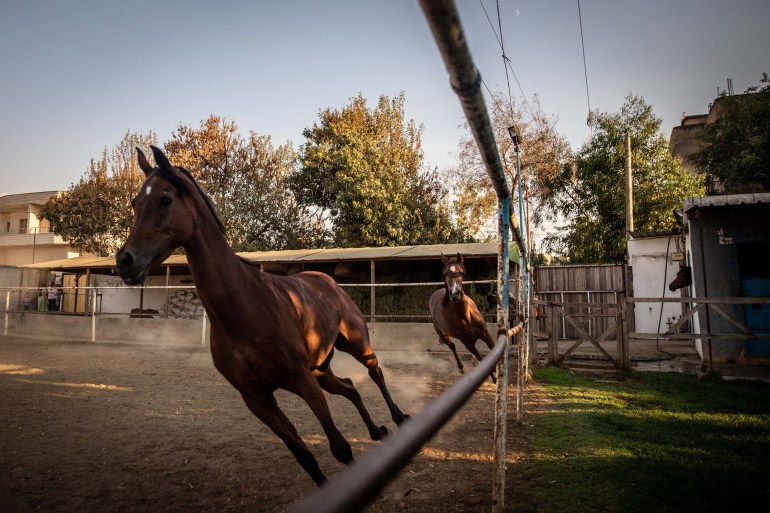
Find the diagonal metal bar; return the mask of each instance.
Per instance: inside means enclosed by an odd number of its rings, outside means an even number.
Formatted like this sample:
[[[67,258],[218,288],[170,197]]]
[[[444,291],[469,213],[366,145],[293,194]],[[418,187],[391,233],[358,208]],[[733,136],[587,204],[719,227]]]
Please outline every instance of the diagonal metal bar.
[[[508,341],[507,334],[520,335],[524,324],[520,323],[508,332],[500,335],[494,348],[467,374],[423,408],[421,412],[406,421],[380,445],[367,452],[346,469],[331,477],[328,482],[288,510],[292,513],[338,513],[360,511],[382,488],[420,449],[468,399],[493,370],[503,354]]]

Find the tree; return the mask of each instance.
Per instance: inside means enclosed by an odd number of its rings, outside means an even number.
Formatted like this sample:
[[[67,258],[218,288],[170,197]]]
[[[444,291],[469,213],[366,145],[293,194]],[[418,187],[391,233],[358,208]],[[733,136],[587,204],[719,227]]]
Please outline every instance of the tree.
[[[81,252],[105,256],[112,255],[125,242],[133,222],[131,201],[144,180],[145,176],[137,166],[135,146],[146,147],[157,145],[156,134],[143,135],[126,132],[122,141],[109,152],[105,146],[100,160],[92,159],[87,172],[63,194],[50,198],[41,209],[40,216],[49,220],[53,232],[68,241],[71,246]]]
[[[186,167],[197,180],[201,188],[211,198],[224,225],[228,241],[236,251],[277,250],[324,245],[327,239],[324,228],[320,221],[298,206],[285,181],[293,172],[297,156],[290,143],[274,148],[270,136],[261,136],[252,132],[247,139],[240,135],[236,124],[217,116],[212,115],[201,122],[200,129],[181,124],[165,147],[171,161],[176,165]]]
[[[707,174],[716,177],[721,181],[726,193],[770,192],[770,80],[765,72],[760,82],[761,86],[749,88],[744,95],[728,96],[716,100],[722,104],[722,114],[714,123],[705,125],[701,133],[701,145],[698,151],[690,155],[691,161]]]
[[[567,256],[574,263],[610,263],[623,261],[625,254],[625,134],[631,135],[634,212],[634,226],[637,231],[653,232],[671,229],[674,225],[673,210],[682,207],[684,197],[701,195],[705,192],[702,177],[694,177],[683,169],[680,159],[669,154],[667,141],[661,130],[661,121],[641,97],[629,95],[619,112],[611,114],[592,111],[587,118],[592,131],[592,137],[579,151],[574,165],[564,166],[554,183],[556,209],[569,223],[560,233],[548,237],[547,243],[550,250]]]
[[[376,109],[369,109],[364,98],[360,94],[341,109],[326,109],[319,113],[320,120],[302,133],[307,140],[300,150],[301,169],[290,178],[289,183],[301,204],[324,214],[332,230],[334,243],[339,246],[379,246],[445,242],[459,237],[444,206],[445,191],[438,177],[424,169],[421,144],[422,130],[412,119],[406,123],[404,113],[404,93],[393,99],[381,95]]]
[[[556,119],[543,113],[536,95],[529,103],[517,103],[501,92],[492,93],[490,108],[492,124],[502,163],[511,185],[516,190],[516,159],[513,142],[507,129],[515,124],[521,134],[520,153],[520,164],[524,193],[529,199],[534,225],[539,226],[552,218],[555,192],[552,187],[561,167],[572,158],[570,147],[565,138],[555,131]],[[448,173],[454,194],[453,211],[461,228],[481,238],[496,236],[497,196],[492,187],[475,141],[472,137],[466,136],[461,140],[457,163]],[[513,194],[514,201],[518,200],[517,194]]]

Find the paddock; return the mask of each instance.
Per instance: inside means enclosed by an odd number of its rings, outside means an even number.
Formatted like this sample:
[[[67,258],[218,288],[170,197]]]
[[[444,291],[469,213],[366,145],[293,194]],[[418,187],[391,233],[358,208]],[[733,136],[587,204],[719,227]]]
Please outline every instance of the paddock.
[[[4,511],[109,512],[181,511],[188,512],[283,511],[316,488],[279,439],[250,413],[237,393],[214,368],[207,347],[68,341],[57,338],[0,337],[0,455],[0,473],[5,484],[0,489],[0,501]],[[466,404],[364,511],[466,512],[490,511],[495,389],[488,379]],[[460,378],[449,353],[378,351],[390,388],[408,413],[415,413]],[[280,391],[276,397],[329,476],[345,468],[331,456],[322,430],[305,403],[293,395]],[[396,430],[378,390],[357,363],[342,353],[336,355],[333,367],[338,375],[352,378],[376,421]],[[356,458],[374,446],[353,406],[345,399],[327,395],[336,423],[351,442]],[[511,468],[522,453],[524,428],[509,425],[507,466]],[[467,367],[474,365],[468,352],[460,353]],[[507,484],[511,498],[516,496],[511,483]],[[511,386],[509,405],[515,405]]]

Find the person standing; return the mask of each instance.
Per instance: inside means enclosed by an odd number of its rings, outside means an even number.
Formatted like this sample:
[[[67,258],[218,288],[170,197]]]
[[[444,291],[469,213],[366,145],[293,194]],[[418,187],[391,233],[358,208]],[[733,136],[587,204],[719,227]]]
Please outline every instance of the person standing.
[[[58,290],[55,286],[54,282],[51,282],[47,289],[47,293],[48,311],[58,311]]]

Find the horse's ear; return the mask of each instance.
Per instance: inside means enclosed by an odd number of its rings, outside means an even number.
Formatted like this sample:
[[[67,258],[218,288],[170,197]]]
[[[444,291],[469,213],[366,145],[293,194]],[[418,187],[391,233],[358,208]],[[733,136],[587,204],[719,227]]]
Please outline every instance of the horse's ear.
[[[441,252],[442,262],[445,265],[447,263],[448,259],[443,253],[444,252]]]
[[[167,170],[171,170],[173,167],[168,159],[162,151],[158,148],[154,146],[151,146],[151,150],[152,150],[155,161],[161,168]]]
[[[459,264],[464,264],[462,255],[458,252],[457,255],[457,260]]]
[[[148,177],[153,171],[153,166],[149,162],[146,157],[143,151],[138,147],[136,147],[137,152],[138,156],[138,163],[140,167],[143,171]]]

